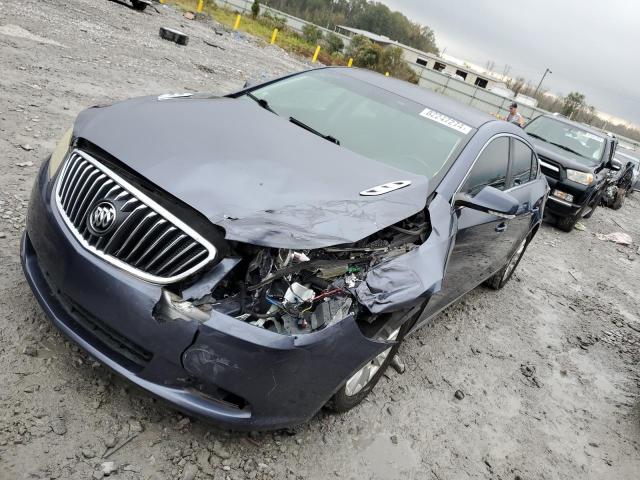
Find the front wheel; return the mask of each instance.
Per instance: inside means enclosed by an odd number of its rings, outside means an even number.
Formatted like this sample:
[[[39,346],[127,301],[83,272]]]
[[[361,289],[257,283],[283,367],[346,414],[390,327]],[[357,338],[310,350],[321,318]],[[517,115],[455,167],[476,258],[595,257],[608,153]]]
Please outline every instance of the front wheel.
[[[385,327],[377,338],[385,340],[389,342],[395,342],[388,348],[379,354],[351,376],[332,398],[327,405],[328,408],[338,413],[342,413],[352,409],[364,400],[377,384],[397,353],[411,322],[407,321],[401,327]]]
[[[614,210],[619,210],[623,205],[626,195],[626,190],[619,188],[618,189],[615,196],[613,200],[609,206]]]
[[[493,276],[484,283],[489,287],[495,290],[501,289],[508,283],[520,262],[525,252],[529,242],[530,237],[528,236],[520,243],[505,266]]]
[[[565,232],[571,232],[577,222],[577,219],[573,217],[563,217],[561,218],[557,218],[556,225],[559,229]]]

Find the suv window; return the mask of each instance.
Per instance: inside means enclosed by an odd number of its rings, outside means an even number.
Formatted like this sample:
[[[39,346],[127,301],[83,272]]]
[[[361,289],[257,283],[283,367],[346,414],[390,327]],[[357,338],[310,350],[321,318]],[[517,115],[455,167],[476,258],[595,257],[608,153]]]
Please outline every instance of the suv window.
[[[465,182],[461,190],[464,193],[474,196],[486,186],[491,186],[500,190],[504,190],[506,186],[506,181],[509,157],[509,137],[500,137],[488,144],[477,160]]]
[[[512,179],[513,186],[522,185],[536,178],[537,171],[537,162],[533,151],[524,143],[514,138],[513,148]]]

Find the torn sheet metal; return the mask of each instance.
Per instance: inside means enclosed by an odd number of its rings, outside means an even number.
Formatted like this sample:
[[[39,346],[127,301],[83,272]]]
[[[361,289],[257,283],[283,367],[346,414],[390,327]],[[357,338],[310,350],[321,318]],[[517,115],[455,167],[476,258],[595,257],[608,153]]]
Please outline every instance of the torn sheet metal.
[[[200,278],[197,283],[189,287],[182,292],[182,297],[186,300],[192,300],[200,298],[211,292],[226,276],[232,269],[240,263],[242,259],[238,257],[228,257],[221,260],[219,264]]]
[[[432,229],[431,234],[425,243],[416,249],[391,261],[382,264],[369,271],[365,279],[356,286],[353,292],[359,302],[375,314],[392,312],[417,305],[426,298],[438,292],[441,288],[449,257],[454,245],[457,231],[457,216],[453,214],[451,205],[440,195],[436,195],[429,207]]]

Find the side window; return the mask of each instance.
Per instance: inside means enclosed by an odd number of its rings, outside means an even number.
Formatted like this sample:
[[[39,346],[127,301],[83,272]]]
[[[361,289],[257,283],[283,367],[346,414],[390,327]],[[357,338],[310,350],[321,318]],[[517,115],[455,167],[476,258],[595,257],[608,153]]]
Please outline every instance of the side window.
[[[474,165],[461,190],[464,193],[474,196],[486,186],[491,186],[503,191],[506,187],[506,181],[509,157],[509,137],[501,137],[492,141],[484,150]]]
[[[536,158],[532,150],[524,143],[514,138],[513,147],[512,180],[513,186],[516,186],[524,184],[535,178],[537,173],[537,163]]]

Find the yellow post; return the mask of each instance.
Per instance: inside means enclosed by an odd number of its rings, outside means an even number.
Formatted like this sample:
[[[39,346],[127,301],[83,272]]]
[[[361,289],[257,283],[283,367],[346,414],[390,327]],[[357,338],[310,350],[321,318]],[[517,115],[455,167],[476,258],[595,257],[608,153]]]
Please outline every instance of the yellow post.
[[[164,4],[165,2],[165,0],[159,0],[160,4]]]
[[[387,71],[385,74],[386,77],[387,75],[387,77],[391,74]]]
[[[197,13],[202,13],[204,6],[204,0],[198,0],[197,9]]]
[[[316,63],[321,49],[320,45],[319,44],[316,48],[315,52],[312,59],[312,63]]]
[[[277,37],[278,33],[278,29],[276,28],[274,28],[271,39],[270,43],[271,45],[275,44]]]
[[[349,58],[348,65],[347,65],[350,69],[353,65],[353,58]]]
[[[234,25],[233,30],[237,30],[239,28],[241,19],[241,15],[239,14],[238,14],[235,21]]]

